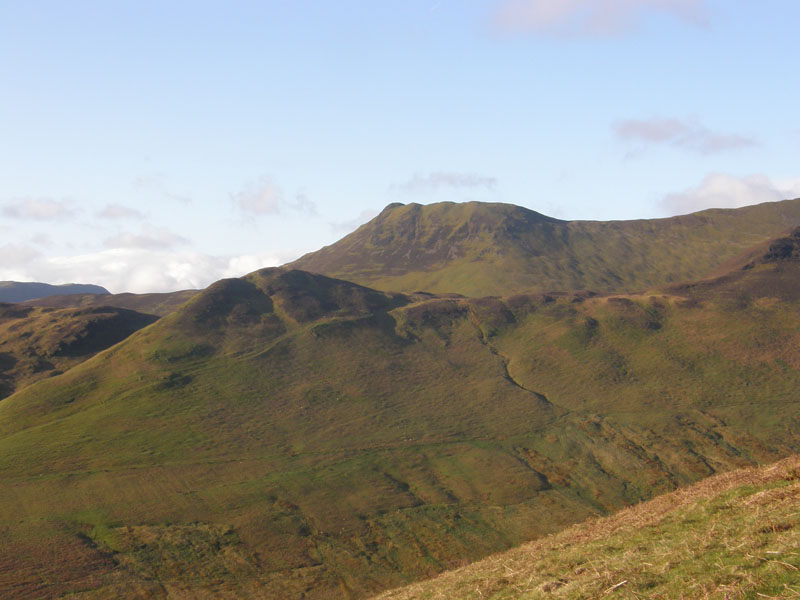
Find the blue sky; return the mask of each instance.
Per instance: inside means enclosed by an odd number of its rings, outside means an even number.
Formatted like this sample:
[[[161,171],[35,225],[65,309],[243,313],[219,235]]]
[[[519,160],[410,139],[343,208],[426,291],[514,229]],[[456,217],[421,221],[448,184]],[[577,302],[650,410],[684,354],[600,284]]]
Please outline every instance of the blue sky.
[[[70,0],[0,0],[0,279],[99,283],[114,292],[146,292],[205,286],[216,279],[282,263],[339,239],[391,202],[490,201],[514,203],[563,219],[623,219],[661,217],[716,206],[734,206],[800,196],[800,120],[795,31],[800,15],[797,0],[469,0],[293,2]]]

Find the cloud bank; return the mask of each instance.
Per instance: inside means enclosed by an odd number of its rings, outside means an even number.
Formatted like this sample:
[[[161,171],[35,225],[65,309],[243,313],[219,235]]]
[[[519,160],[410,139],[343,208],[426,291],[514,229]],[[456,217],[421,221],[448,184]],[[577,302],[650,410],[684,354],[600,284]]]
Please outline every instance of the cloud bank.
[[[151,249],[164,249],[164,250],[189,243],[189,240],[164,228],[152,228],[140,234],[127,233],[123,233],[104,239],[104,246],[107,248],[128,248]]]
[[[614,36],[636,29],[648,14],[655,13],[667,14],[691,25],[705,26],[708,22],[707,0],[505,0],[500,2],[493,14],[493,25],[499,33],[530,33],[570,37],[585,37]]]
[[[637,142],[649,145],[666,145],[707,155],[727,151],[757,146],[758,142],[752,138],[739,135],[714,132],[696,121],[664,118],[657,117],[644,120],[625,120],[617,122],[613,126],[614,132],[620,140],[628,142]]]
[[[707,175],[698,186],[666,196],[661,203],[662,208],[669,215],[685,214],[711,208],[737,208],[761,203],[795,198],[800,196],[800,179],[775,182],[760,174],[743,177],[739,177],[718,173]]]
[[[0,246],[0,264],[9,267],[18,267],[27,264],[41,256],[39,251],[27,244],[7,244]]]
[[[42,281],[55,284],[76,282],[102,285],[113,293],[130,292],[139,293],[164,292],[182,289],[201,289],[222,278],[237,277],[264,267],[277,265],[283,262],[279,256],[249,254],[230,256],[216,256],[190,251],[181,252],[135,248],[116,248],[74,256],[44,257],[31,247],[8,245],[0,246],[0,280],[31,281]]]

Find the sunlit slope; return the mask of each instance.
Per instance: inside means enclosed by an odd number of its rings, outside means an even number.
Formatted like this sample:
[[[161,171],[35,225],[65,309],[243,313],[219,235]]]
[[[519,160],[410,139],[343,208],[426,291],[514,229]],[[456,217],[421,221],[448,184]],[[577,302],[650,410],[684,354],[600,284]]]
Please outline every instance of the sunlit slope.
[[[152,323],[157,318],[128,310],[106,307],[100,308],[70,309],[37,308],[16,304],[0,304],[0,398],[10,395],[14,391],[38,380],[55,375],[64,371],[122,340],[134,332]]]
[[[605,518],[582,523],[563,532],[492,557],[425,582],[383,594],[380,600],[497,600],[551,598],[598,598],[608,596],[618,598],[795,598],[800,596],[800,523],[796,515],[800,499],[800,459],[795,455],[773,465],[756,469],[743,469],[717,476]]]
[[[378,216],[338,242],[298,259],[291,266],[387,290],[458,293],[470,296],[504,295],[517,292],[589,289],[601,292],[635,291],[667,283],[702,278],[740,252],[800,224],[800,199],[734,209],[714,209],[672,218],[625,221],[560,221],[515,205],[479,203],[391,204]]]
[[[0,549],[0,596],[12,590],[19,597],[79,592],[86,597],[213,593],[219,597],[357,598],[430,575],[723,470],[774,459],[799,449],[800,319],[796,296],[777,301],[754,289],[745,303],[719,283],[713,290],[620,297],[522,295],[476,300],[386,294],[345,282],[287,269],[265,269],[242,279],[218,282],[167,317],[63,375],[35,384],[0,403],[0,523],[7,541]],[[742,275],[797,279],[797,264],[790,258],[749,267]]]

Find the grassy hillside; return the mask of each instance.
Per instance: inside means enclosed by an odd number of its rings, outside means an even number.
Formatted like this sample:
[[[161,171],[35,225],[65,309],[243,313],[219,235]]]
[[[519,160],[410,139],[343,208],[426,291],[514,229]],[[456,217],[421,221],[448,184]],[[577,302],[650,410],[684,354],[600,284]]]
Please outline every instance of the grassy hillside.
[[[41,379],[56,375],[89,358],[156,320],[153,316],[141,314],[133,311],[113,308],[71,309],[34,308],[17,304],[0,304],[0,399],[23,387]]]
[[[380,595],[379,600],[417,600],[575,598],[766,598],[800,598],[800,534],[797,508],[800,504],[800,459],[796,455],[768,467],[739,470],[717,476],[602,519],[593,519],[560,533],[448,573],[434,579]]]
[[[370,222],[334,244],[300,258],[290,266],[324,274],[384,290],[450,292],[471,296],[506,295],[517,292],[589,289],[600,292],[630,292],[668,283],[702,278],[744,250],[800,224],[800,199],[734,209],[714,209],[672,218],[628,221],[560,221],[514,205],[477,203],[392,204]]]
[[[625,296],[531,294],[479,299],[390,294],[290,269],[265,269],[243,278],[218,282],[169,315],[62,375],[38,382],[0,402],[0,522],[5,542],[0,548],[0,596],[35,597],[72,593],[77,597],[214,597],[357,598],[423,578],[716,473],[800,452],[800,313],[797,295],[772,296],[773,289],[789,289],[798,280],[800,265],[791,252],[773,260],[763,256],[734,276],[686,289]]]
[[[42,306],[62,308],[84,308],[105,306],[127,309],[150,315],[163,316],[173,311],[197,294],[199,290],[183,290],[174,292],[141,294],[126,293],[116,294],[81,294],[57,295],[26,301],[25,304],[29,306]]]

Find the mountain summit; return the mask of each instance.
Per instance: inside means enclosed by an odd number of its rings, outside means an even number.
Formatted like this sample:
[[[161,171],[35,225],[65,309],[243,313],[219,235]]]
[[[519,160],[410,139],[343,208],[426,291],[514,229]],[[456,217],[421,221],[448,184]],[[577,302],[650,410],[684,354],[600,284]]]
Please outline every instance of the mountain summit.
[[[383,290],[457,293],[471,296],[502,295],[526,290],[537,291],[588,289],[604,292],[617,292],[647,289],[658,285],[701,278],[746,249],[777,236],[800,223],[800,198],[735,209],[712,209],[672,218],[623,221],[561,221],[519,206],[491,203],[390,204],[375,218],[341,240],[290,263],[292,267],[344,279]]]

